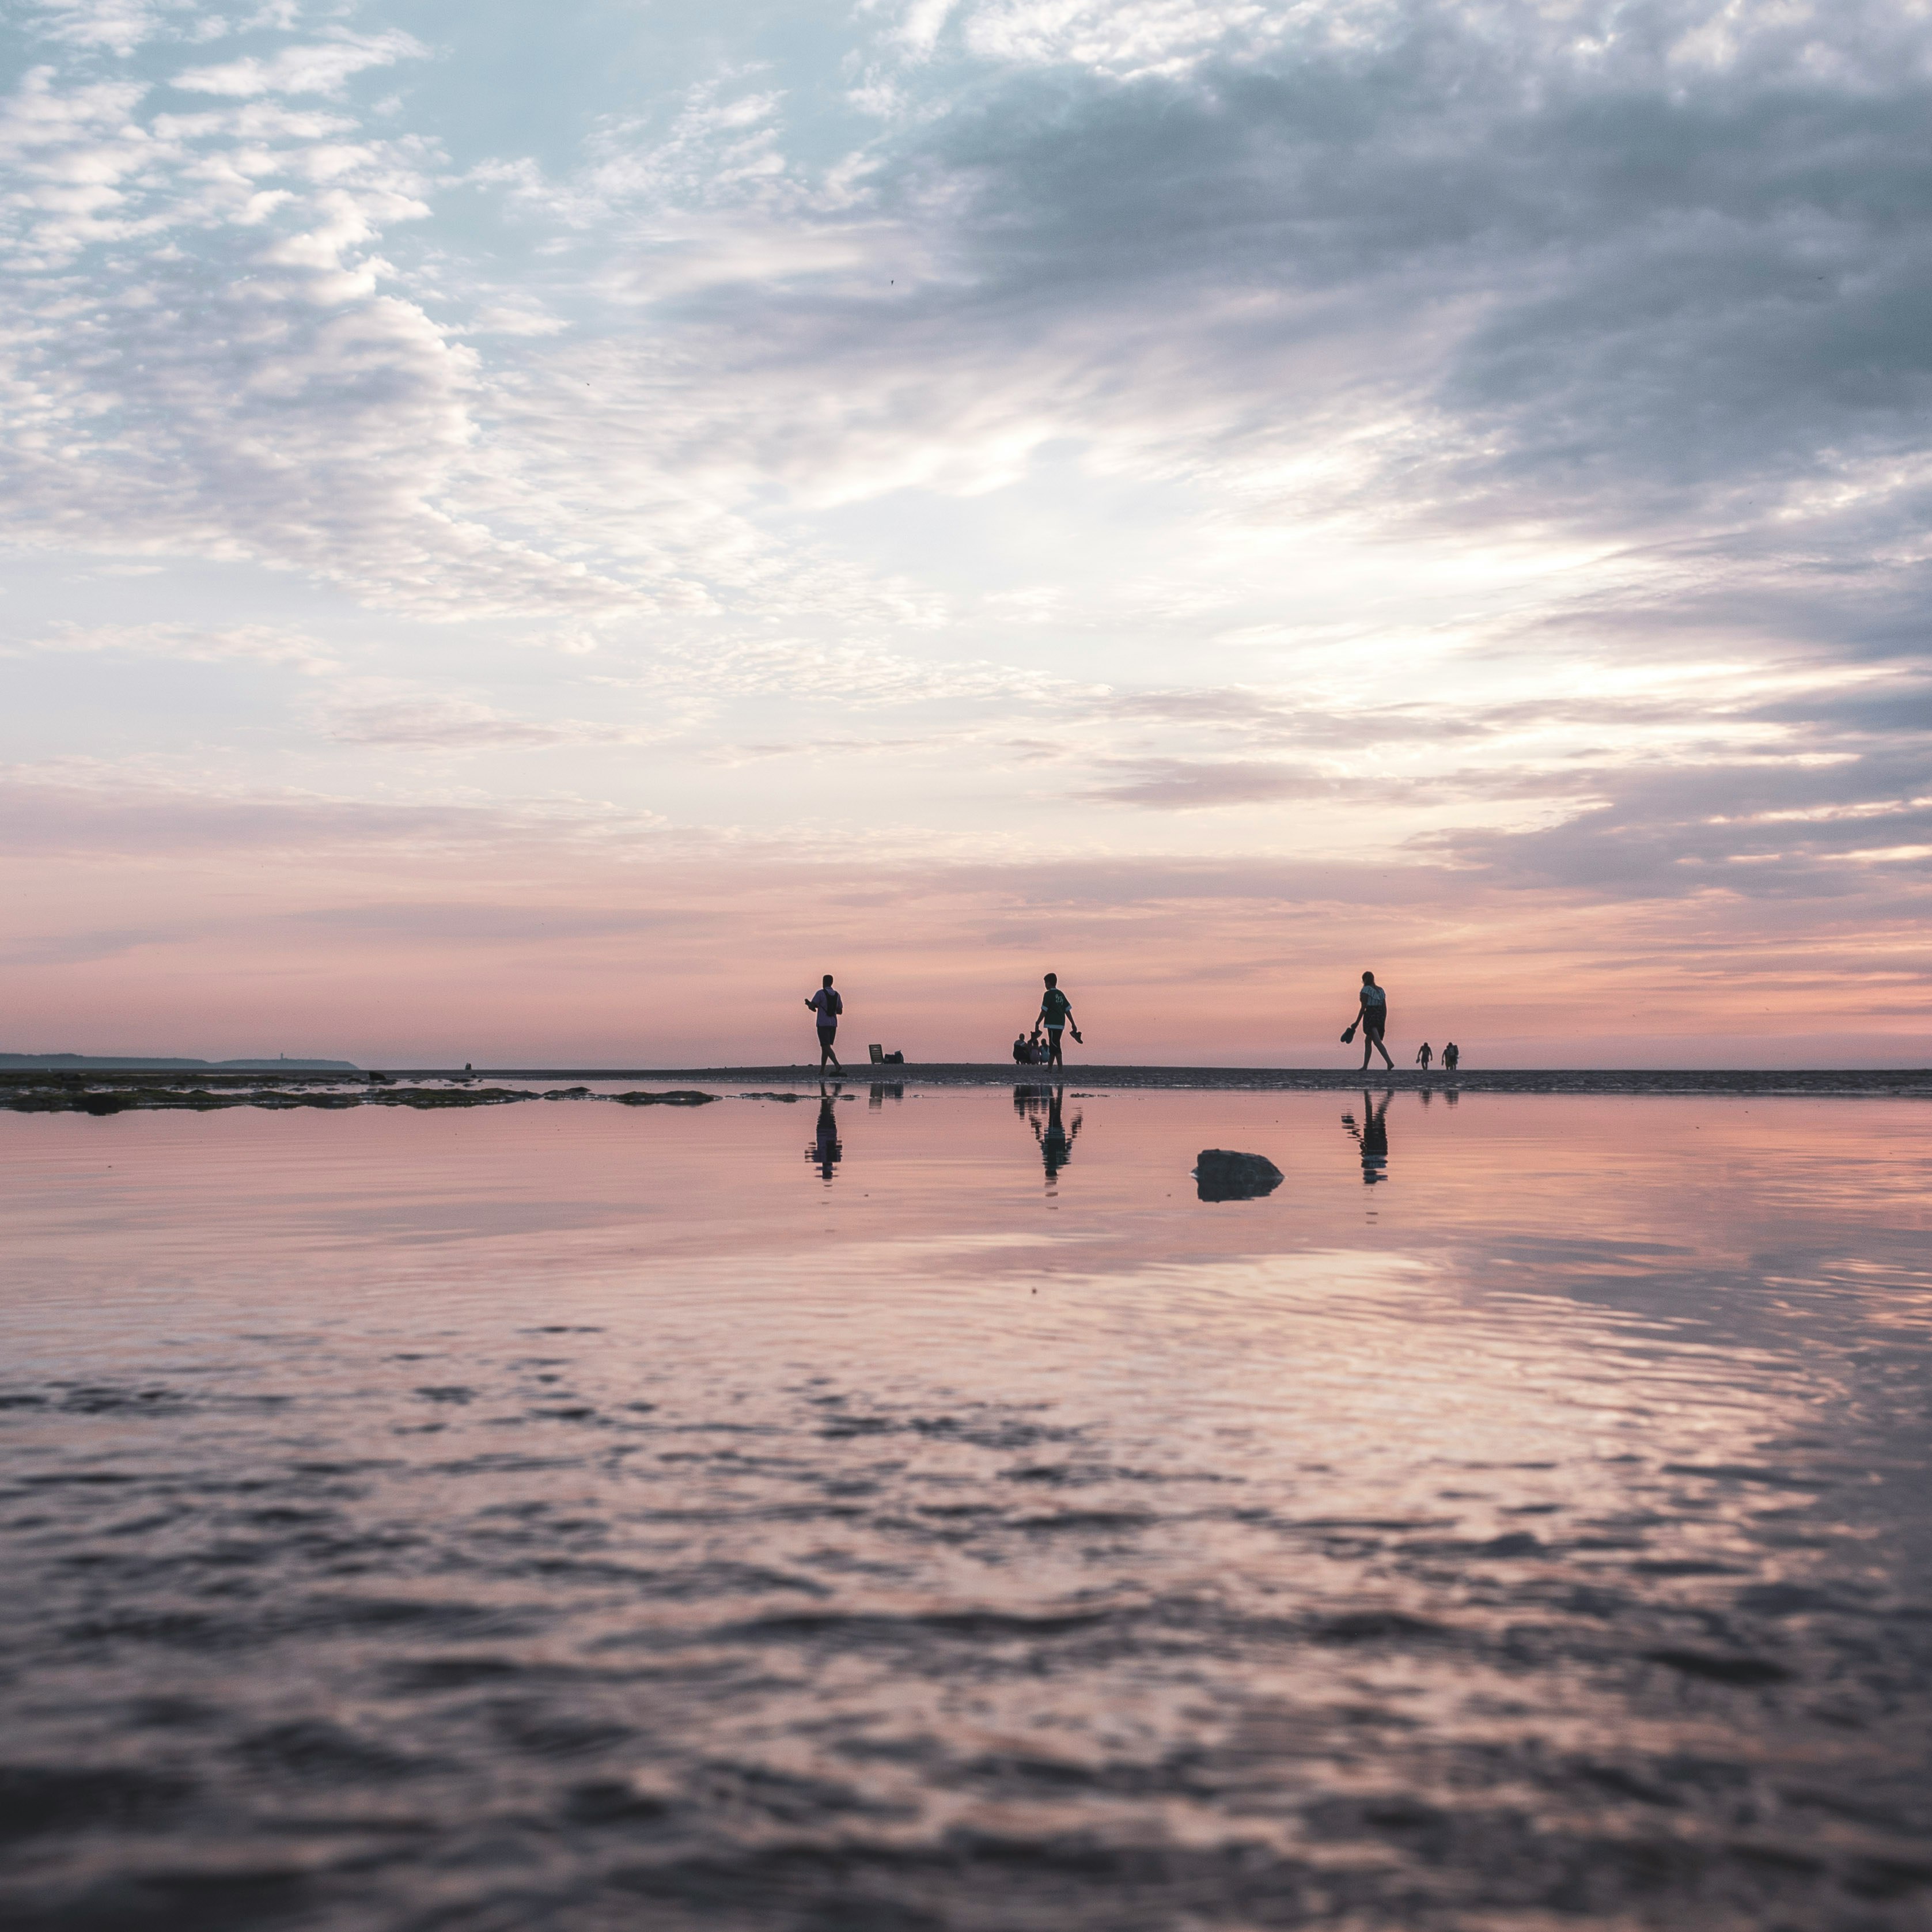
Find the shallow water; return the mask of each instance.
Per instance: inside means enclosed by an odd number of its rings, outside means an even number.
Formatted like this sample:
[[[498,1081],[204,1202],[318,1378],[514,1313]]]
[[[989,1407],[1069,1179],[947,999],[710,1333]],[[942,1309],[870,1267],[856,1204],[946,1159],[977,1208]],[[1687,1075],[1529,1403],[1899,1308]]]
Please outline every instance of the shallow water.
[[[455,1113],[0,1117],[1,1917],[21,1928],[884,1928],[1920,1927],[1932,1921],[1932,1434],[1931,1111],[1916,1102],[1365,1096],[874,1090],[640,1112],[580,1102]],[[1210,1145],[1264,1153],[1286,1177],[1264,1199],[1204,1204],[1188,1171]]]

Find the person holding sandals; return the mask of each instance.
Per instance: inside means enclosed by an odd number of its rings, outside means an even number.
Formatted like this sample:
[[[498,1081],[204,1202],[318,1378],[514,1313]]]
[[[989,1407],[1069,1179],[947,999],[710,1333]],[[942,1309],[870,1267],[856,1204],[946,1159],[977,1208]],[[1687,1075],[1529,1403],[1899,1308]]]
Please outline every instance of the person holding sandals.
[[[1393,1071],[1394,1062],[1384,1043],[1388,1015],[1386,990],[1376,983],[1372,971],[1364,971],[1357,1016],[1340,1037],[1345,1044],[1352,1042],[1359,1028],[1364,1036],[1363,1070],[1368,1069],[1371,1052],[1380,1052],[1386,1067]]]

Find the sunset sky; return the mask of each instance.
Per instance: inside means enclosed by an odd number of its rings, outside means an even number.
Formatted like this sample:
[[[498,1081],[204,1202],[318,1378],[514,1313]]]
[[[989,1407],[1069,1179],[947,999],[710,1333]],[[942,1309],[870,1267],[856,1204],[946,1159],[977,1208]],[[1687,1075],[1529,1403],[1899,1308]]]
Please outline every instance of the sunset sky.
[[[3,1],[0,470],[0,1049],[593,1066],[809,1058],[805,994],[830,970],[849,999],[848,1035],[927,1058],[998,1058],[1057,968],[1096,1059],[1336,1064],[1363,966],[1391,985],[1396,1052],[1454,1037],[1472,1064],[1924,1064],[1931,1056],[1932,677],[1926,632],[1932,519],[1932,10],[1924,1],[860,0],[859,4],[620,1]]]

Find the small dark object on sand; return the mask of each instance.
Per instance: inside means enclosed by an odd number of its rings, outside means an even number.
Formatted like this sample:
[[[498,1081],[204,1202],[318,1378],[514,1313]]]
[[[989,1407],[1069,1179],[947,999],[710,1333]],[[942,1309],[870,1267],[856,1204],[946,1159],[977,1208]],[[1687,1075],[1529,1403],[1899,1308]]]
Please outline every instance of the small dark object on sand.
[[[709,1103],[720,1096],[694,1090],[673,1090],[656,1093],[635,1090],[609,1096],[620,1104],[634,1106],[657,1105],[695,1106]]]
[[[1255,1154],[1209,1148],[1201,1151],[1193,1174],[1198,1182],[1198,1198],[1204,1202],[1258,1198],[1272,1192],[1284,1178],[1282,1171],[1265,1157]]]

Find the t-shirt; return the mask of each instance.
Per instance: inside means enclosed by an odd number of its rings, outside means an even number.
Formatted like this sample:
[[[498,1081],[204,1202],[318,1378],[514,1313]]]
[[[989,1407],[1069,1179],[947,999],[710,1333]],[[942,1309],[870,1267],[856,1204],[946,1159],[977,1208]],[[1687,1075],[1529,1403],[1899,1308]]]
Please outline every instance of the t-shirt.
[[[1046,988],[1042,998],[1041,1012],[1048,1027],[1057,1028],[1063,1026],[1070,1012],[1070,1000],[1059,988]]]
[[[823,987],[812,997],[808,1004],[816,1010],[817,1024],[822,1028],[835,1027],[842,1009],[842,998],[835,989]]]
[[[1360,989],[1360,1005],[1372,1009],[1384,1008],[1387,1004],[1385,990],[1378,985],[1366,984]]]

